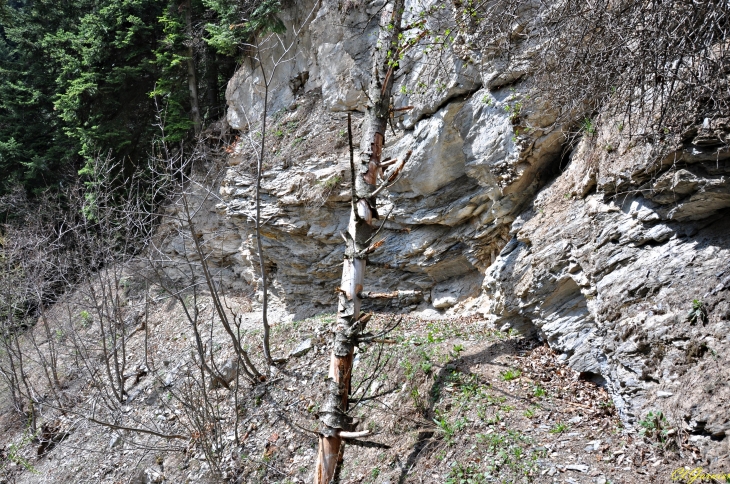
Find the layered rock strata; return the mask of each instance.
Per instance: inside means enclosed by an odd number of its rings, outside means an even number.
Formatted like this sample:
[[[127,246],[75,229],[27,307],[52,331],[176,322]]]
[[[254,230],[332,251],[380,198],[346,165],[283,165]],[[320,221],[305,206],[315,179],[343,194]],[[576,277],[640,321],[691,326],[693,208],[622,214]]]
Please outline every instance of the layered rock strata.
[[[538,335],[563,354],[566,363],[610,389],[619,412],[629,423],[643,419],[649,410],[663,410],[676,430],[689,433],[715,467],[728,460],[729,421],[730,279],[730,158],[725,148],[728,130],[722,122],[708,121],[687,134],[676,147],[628,136],[607,117],[572,150],[552,110],[528,98],[531,45],[506,61],[498,56],[498,41],[477,47],[466,30],[443,55],[441,77],[418,92],[413,88],[433,74],[426,51],[416,48],[404,58],[393,107],[413,106],[397,115],[384,157],[401,159],[409,149],[413,153],[401,179],[387,191],[380,215],[386,216],[383,248],[373,256],[366,283],[370,290],[421,289],[425,300],[398,301],[400,307],[422,303],[439,310],[458,310],[466,299],[495,325]],[[269,131],[273,137],[263,182],[265,262],[272,276],[274,296],[292,314],[332,310],[344,247],[340,237],[348,218],[349,175],[344,111],[364,110],[370,52],[380,1],[358,6],[327,0],[297,3],[283,14],[290,36],[263,62],[272,75]],[[253,241],[254,186],[250,147],[241,141],[233,150],[216,212],[231,228],[222,238],[231,278],[257,285],[257,263]],[[244,64],[228,86],[228,123],[245,137],[254,132],[263,101],[259,72]],[[290,61],[274,65],[285,53]]]

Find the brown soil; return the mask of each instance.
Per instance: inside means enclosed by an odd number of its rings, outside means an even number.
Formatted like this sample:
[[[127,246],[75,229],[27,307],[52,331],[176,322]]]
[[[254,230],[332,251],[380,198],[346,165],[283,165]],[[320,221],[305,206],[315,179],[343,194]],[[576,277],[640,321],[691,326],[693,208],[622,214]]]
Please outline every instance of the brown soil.
[[[672,471],[681,466],[693,466],[697,452],[684,437],[657,420],[645,435],[622,427],[606,391],[560,363],[556,354],[543,344],[496,331],[477,318],[425,320],[415,315],[380,314],[373,318],[369,329],[374,332],[403,319],[383,343],[360,349],[356,360],[351,413],[360,428],[374,432],[362,445],[347,444],[339,479],[340,483],[438,483],[461,484],[496,482],[638,483],[671,482]],[[0,482],[220,482],[283,483],[310,482],[317,447],[316,416],[329,359],[329,330],[334,318],[326,315],[274,326],[273,343],[275,355],[286,355],[303,341],[311,338],[313,349],[271,371],[268,381],[253,387],[240,378],[240,392],[219,388],[206,392],[219,424],[192,425],[195,412],[184,405],[198,369],[191,363],[191,342],[179,305],[160,299],[150,312],[147,373],[129,380],[127,401],[117,409],[116,423],[166,434],[181,434],[184,439],[166,439],[91,423],[87,419],[90,399],[97,398],[91,382],[66,371],[77,404],[65,415],[51,408],[41,408],[46,439],[31,435],[20,418],[5,404],[1,418]],[[243,313],[249,302],[243,297],[229,299],[234,312],[241,315],[251,352],[257,357],[260,339],[255,313]],[[144,332],[137,332],[130,341],[128,368],[143,367]],[[213,323],[210,342],[217,350],[216,361],[224,361],[230,354],[219,324]],[[214,320],[209,299],[199,299],[203,322]],[[204,332],[210,329],[209,323],[200,323]]]

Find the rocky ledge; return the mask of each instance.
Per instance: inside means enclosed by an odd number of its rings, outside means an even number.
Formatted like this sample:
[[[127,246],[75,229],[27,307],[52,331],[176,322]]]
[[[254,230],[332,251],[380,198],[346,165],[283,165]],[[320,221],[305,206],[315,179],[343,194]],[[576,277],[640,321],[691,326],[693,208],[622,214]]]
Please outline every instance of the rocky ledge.
[[[439,84],[416,96],[408,87],[429,74],[424,53],[415,48],[404,62],[393,106],[414,106],[395,122],[384,155],[395,159],[413,153],[401,179],[389,190],[380,211],[388,215],[383,231],[384,247],[373,256],[366,283],[369,290],[419,289],[424,298],[395,302],[401,307],[480,312],[488,322],[543,337],[582,376],[607,386],[624,420],[635,423],[652,410],[662,410],[675,428],[693,435],[714,467],[728,463],[729,421],[730,277],[730,154],[726,151],[727,123],[710,120],[687,133],[680,144],[668,150],[663,141],[625,135],[607,115],[575,145],[549,108],[528,99],[529,49],[508,64],[486,48],[469,53],[477,62],[463,60],[456,47],[445,56],[446,74]],[[368,81],[367,64],[375,26],[369,7],[344,13],[334,1],[299,2],[284,14],[291,35],[303,28],[288,63],[277,66],[271,89],[270,150],[263,182],[265,262],[272,277],[274,296],[289,313],[301,315],[332,307],[343,251],[340,235],[348,218],[349,177],[344,111],[363,110],[362,88]],[[221,202],[209,212],[229,228],[224,237],[212,229],[207,238],[220,241],[216,262],[228,270],[228,283],[240,280],[256,287],[256,251],[253,243],[254,183],[251,151],[245,142],[263,102],[255,71],[244,65],[228,85],[228,123],[242,134],[229,159],[229,169],[221,185]]]

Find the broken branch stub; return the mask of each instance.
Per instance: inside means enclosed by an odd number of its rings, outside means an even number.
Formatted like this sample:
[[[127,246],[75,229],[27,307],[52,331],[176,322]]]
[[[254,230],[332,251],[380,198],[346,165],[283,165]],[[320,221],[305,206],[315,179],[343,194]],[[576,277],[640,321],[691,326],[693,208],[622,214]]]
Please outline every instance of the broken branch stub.
[[[394,68],[388,56],[397,50],[404,4],[404,0],[395,0],[390,9],[386,8],[382,13],[378,44],[385,47],[375,50],[374,75],[368,90],[368,98],[372,103],[367,112],[359,160],[359,167],[355,167],[350,120],[348,115],[348,131],[350,142],[351,175],[353,180],[353,196],[351,214],[346,236],[346,248],[340,289],[338,293],[338,309],[328,377],[320,419],[319,448],[314,480],[315,484],[328,484],[332,481],[341,455],[344,437],[341,431],[354,432],[355,428],[344,428],[352,424],[347,415],[351,383],[352,364],[355,346],[368,318],[360,318],[361,297],[368,252],[380,246],[379,241],[370,246],[374,233],[373,220],[378,218],[376,200],[378,179],[383,177],[381,160],[390,107],[389,99],[392,89]]]

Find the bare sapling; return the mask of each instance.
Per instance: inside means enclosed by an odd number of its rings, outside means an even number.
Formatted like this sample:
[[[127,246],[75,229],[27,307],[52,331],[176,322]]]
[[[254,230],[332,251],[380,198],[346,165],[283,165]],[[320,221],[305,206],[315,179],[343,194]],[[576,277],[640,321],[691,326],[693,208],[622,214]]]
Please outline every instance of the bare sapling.
[[[270,336],[271,330],[268,318],[269,301],[268,280],[266,271],[261,229],[261,196],[264,165],[267,158],[267,120],[269,112],[271,91],[277,71],[293,60],[301,32],[313,17],[317,5],[315,5],[299,26],[289,33],[288,37],[277,32],[265,30],[254,34],[251,44],[247,45],[251,53],[251,60],[254,66],[251,75],[258,71],[261,73],[260,86],[263,91],[263,103],[259,117],[244,111],[249,130],[242,137],[256,157],[255,217],[254,222],[259,271],[262,309],[263,347],[264,356],[268,365],[284,361],[284,359],[273,359],[270,349]]]

